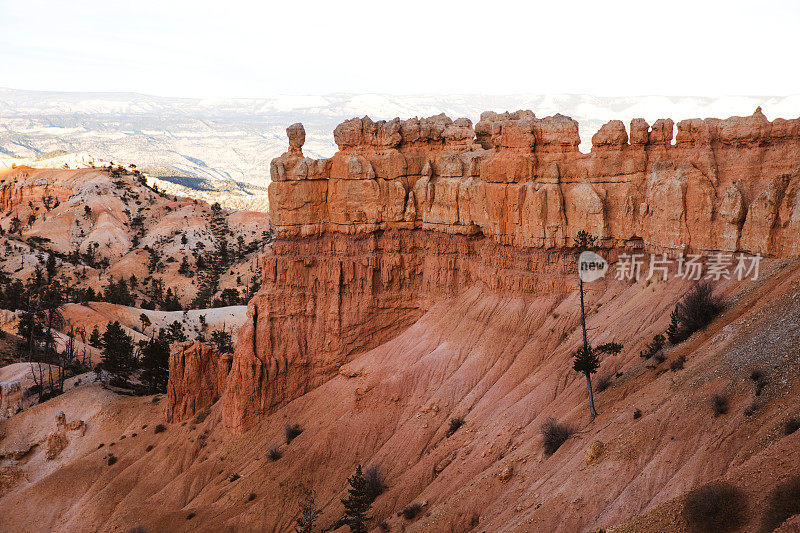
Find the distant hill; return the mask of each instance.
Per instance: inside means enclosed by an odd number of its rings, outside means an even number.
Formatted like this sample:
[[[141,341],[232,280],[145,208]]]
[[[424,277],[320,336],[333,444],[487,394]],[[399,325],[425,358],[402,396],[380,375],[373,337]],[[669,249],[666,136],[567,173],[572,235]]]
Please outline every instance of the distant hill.
[[[57,151],[86,152],[99,159],[123,163],[135,163],[146,172],[191,190],[201,190],[211,182],[231,180],[264,187],[269,183],[269,162],[286,150],[285,127],[293,122],[303,122],[307,133],[304,151],[309,157],[328,157],[336,151],[331,132],[342,120],[366,114],[376,119],[406,118],[444,113],[452,118],[467,117],[475,122],[484,110],[532,109],[539,117],[562,112],[580,121],[583,151],[589,149],[592,134],[610,119],[646,118],[649,122],[667,116],[676,120],[695,117],[741,115],[748,116],[760,105],[768,117],[795,118],[800,110],[800,96],[778,97],[763,96],[714,98],[649,96],[637,97],[600,97],[585,95],[433,95],[341,94],[242,99],[169,98],[129,93],[70,93],[0,89],[0,154],[35,157]],[[238,190],[223,192],[235,196],[258,195],[247,187],[237,186]],[[198,181],[173,181],[174,176],[198,178]]]

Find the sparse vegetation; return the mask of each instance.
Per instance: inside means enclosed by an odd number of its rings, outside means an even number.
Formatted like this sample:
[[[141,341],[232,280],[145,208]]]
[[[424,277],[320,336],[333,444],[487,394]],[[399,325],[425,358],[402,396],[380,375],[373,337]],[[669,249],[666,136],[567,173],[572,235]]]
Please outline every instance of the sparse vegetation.
[[[612,375],[606,375],[598,378],[594,385],[595,391],[599,393],[604,391],[610,387],[612,380]]]
[[[745,416],[750,417],[754,415],[758,408],[758,403],[754,400],[751,404],[746,407],[744,411]]]
[[[676,344],[686,339],[694,333],[707,326],[724,308],[722,300],[715,296],[712,288],[707,282],[700,282],[676,305],[668,334],[672,343]]]
[[[545,454],[549,456],[555,453],[560,447],[575,431],[569,424],[558,423],[554,417],[549,417],[542,425],[540,429],[542,435]]]
[[[456,416],[450,420],[448,428],[446,432],[446,437],[450,437],[461,427],[462,427],[465,422],[464,417]]]
[[[785,435],[790,435],[797,431],[800,427],[800,417],[793,417],[789,419],[784,423],[784,431]]]
[[[229,482],[234,482],[241,478],[241,476],[237,473],[235,473],[231,475],[229,479]]]
[[[381,469],[378,465],[369,465],[364,470],[364,476],[367,486],[367,491],[373,501],[387,489]]]
[[[726,414],[729,408],[729,402],[727,397],[723,394],[714,394],[711,399],[712,409],[715,417]]]
[[[634,420],[638,419],[642,417],[642,413],[640,409],[635,409],[633,413],[633,418]]]
[[[683,369],[686,361],[686,355],[681,355],[670,363],[670,370],[674,372],[678,371]]]
[[[640,353],[640,357],[645,359],[649,359],[654,356],[660,354],[665,342],[665,338],[663,334],[658,334],[654,336],[652,341],[646,345],[644,349]],[[657,362],[663,362],[664,358]]]
[[[412,520],[416,518],[421,513],[422,509],[422,505],[419,503],[413,503],[406,506],[402,509],[401,514],[406,520]]]
[[[108,456],[107,462],[108,466],[110,466],[114,465],[117,461],[118,460],[117,457],[112,454]]]
[[[288,444],[290,443],[303,432],[303,428],[298,424],[286,424],[284,428],[284,434],[286,443]]]
[[[761,532],[768,533],[779,527],[784,521],[800,512],[800,477],[795,477],[791,478],[787,481],[774,487],[769,496],[767,506],[762,517]]]
[[[309,487],[303,488],[303,497],[298,504],[298,514],[297,523],[295,529],[295,533],[312,533],[315,529],[316,518],[322,513],[316,508],[315,501],[315,491]]]
[[[275,445],[270,446],[267,452],[267,457],[273,462],[278,460],[282,457],[282,453],[278,444],[273,444]]]
[[[157,434],[166,431],[167,427],[163,424],[157,424],[153,432]]]
[[[249,502],[251,502],[255,500],[257,496],[255,493],[250,493],[247,500]]]
[[[368,531],[366,523],[369,519],[368,514],[370,508],[373,501],[370,494],[366,479],[363,474],[361,465],[358,465],[355,474],[348,479],[349,488],[347,498],[340,500],[345,507],[344,525],[348,525],[352,533],[365,533]]]
[[[727,483],[713,483],[693,490],[688,494],[684,505],[683,514],[690,531],[709,533],[716,532],[722,533],[736,530],[744,523],[746,514],[747,504],[743,491]]]

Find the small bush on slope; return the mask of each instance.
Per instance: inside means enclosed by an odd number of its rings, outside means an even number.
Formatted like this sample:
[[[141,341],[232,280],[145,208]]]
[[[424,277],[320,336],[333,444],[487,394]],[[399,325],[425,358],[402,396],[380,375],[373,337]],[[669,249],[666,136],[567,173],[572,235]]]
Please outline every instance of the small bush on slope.
[[[543,439],[544,450],[546,455],[553,455],[558,449],[575,431],[572,427],[566,424],[559,424],[553,417],[549,417],[541,427],[541,432]]]
[[[800,512],[800,477],[794,477],[788,481],[777,486],[772,490],[769,496],[768,503],[763,515],[762,520],[761,532],[767,533],[772,531],[781,525],[784,521]]]
[[[449,425],[446,435],[448,438],[454,434],[465,422],[465,418],[459,416],[451,419]]]
[[[690,532],[721,533],[738,529],[745,521],[747,503],[743,492],[737,488],[727,483],[713,483],[697,488],[688,494],[682,511]]]
[[[728,399],[725,395],[719,394],[714,394],[711,399],[712,405],[712,409],[715,417],[722,415],[727,413],[729,406]]]
[[[723,302],[713,294],[713,289],[708,283],[700,282],[676,305],[668,333],[671,343],[676,344],[681,342],[710,323],[724,308]]]
[[[364,477],[366,481],[368,493],[373,501],[387,489],[381,469],[378,465],[369,465],[364,470]]]
[[[287,445],[288,444],[303,432],[303,428],[298,424],[286,424],[284,430],[284,434]]]

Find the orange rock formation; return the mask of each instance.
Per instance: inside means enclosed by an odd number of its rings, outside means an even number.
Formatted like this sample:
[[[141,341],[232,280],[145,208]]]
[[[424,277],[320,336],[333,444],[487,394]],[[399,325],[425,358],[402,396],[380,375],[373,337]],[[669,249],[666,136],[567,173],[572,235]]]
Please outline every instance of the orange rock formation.
[[[577,121],[561,115],[539,119],[532,112],[484,113],[474,128],[468,119],[451,120],[445,116],[374,122],[367,117],[346,121],[333,131],[339,150],[330,160],[314,160],[303,156],[304,129],[298,123],[287,128],[290,149],[271,163],[270,212],[278,237],[264,261],[262,290],[250,303],[223,398],[223,424],[235,431],[244,431],[260,417],[328,380],[351,357],[387,341],[415,321],[436,302],[476,283],[497,294],[525,296],[565,293],[573,262],[569,250],[572,238],[582,228],[600,237],[610,256],[629,248],[677,253],[720,250],[786,257],[800,253],[800,119],[768,121],[758,108],[751,117],[679,121],[673,143],[673,121],[664,118],[649,126],[643,119],[632,120],[628,133],[621,121],[611,121],[594,134],[591,154],[580,153]]]

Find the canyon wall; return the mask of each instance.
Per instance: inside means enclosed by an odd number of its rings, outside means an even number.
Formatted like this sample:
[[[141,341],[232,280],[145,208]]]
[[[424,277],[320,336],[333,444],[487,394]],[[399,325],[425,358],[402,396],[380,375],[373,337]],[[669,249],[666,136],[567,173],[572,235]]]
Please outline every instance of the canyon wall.
[[[299,123],[288,128],[289,150],[271,163],[270,208],[277,238],[270,253],[263,260],[263,287],[250,303],[247,323],[241,328],[223,399],[223,423],[233,431],[244,431],[263,415],[324,382],[349,358],[382,343],[409,326],[436,301],[476,284],[489,291],[523,296],[570,291],[574,260],[569,243],[582,228],[598,236],[611,261],[621,251],[642,249],[667,252],[736,251],[779,257],[800,254],[800,120],[767,120],[759,109],[750,117],[680,121],[673,141],[673,121],[661,118],[651,126],[641,119],[633,119],[627,131],[622,121],[610,121],[594,135],[590,154],[579,152],[578,122],[561,115],[539,119],[531,112],[485,113],[474,127],[468,119],[451,120],[444,116],[375,122],[366,117],[343,122],[333,133],[339,150],[331,159],[317,160],[303,157],[304,129]]]

